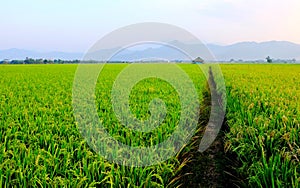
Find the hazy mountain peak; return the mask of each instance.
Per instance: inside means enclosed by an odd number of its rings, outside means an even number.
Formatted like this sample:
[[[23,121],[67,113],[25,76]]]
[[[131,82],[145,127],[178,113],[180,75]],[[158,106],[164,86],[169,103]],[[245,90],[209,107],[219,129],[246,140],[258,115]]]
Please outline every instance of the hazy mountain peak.
[[[298,44],[286,41],[277,41],[272,41],[258,42],[252,41],[248,41],[240,42],[233,44],[229,45],[225,45],[209,44],[206,45],[212,53],[216,58],[216,60],[223,61],[229,61],[230,59],[255,60],[259,59],[264,60],[268,56],[274,59],[296,59],[300,60],[300,45]],[[15,48],[4,50],[0,50],[0,60],[5,59],[24,59],[27,57],[38,59],[38,58],[51,59],[63,59],[68,60],[81,59],[84,55],[84,53],[56,52],[58,51],[46,52],[39,52],[28,50],[26,50]],[[185,60],[185,57],[181,54],[173,52],[165,46],[161,45],[163,46],[156,48],[148,48],[141,50],[125,50],[122,54],[118,54],[111,60],[117,60],[130,61],[135,59],[139,59],[153,57],[161,57],[165,59],[174,60]],[[200,55],[201,45],[197,45],[189,43],[185,43],[180,41],[175,40],[170,42],[171,45],[182,46],[189,47],[195,49],[199,49],[199,57]],[[107,49],[94,52],[97,53],[108,53],[106,52],[114,49]]]

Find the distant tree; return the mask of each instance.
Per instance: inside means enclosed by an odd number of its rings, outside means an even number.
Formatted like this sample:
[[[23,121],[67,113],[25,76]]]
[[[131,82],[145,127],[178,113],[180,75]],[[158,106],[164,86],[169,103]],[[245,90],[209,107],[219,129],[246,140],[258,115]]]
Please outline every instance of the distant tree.
[[[59,59],[54,59],[53,63],[54,62],[56,64],[62,64],[63,62],[63,60]]]
[[[266,59],[268,63],[272,63],[272,60],[269,55],[267,58],[266,56]]]
[[[5,59],[2,61],[0,61],[0,64],[9,64],[10,62],[10,60],[9,59]]]
[[[48,64],[53,64],[54,62],[54,61],[50,59],[49,61],[48,59]]]
[[[9,63],[12,64],[23,64],[25,62],[22,60],[13,60]]]
[[[36,59],[35,62],[37,64],[43,64],[43,59]]]
[[[35,64],[36,63],[34,59],[26,57],[26,59],[24,61],[25,64]]]

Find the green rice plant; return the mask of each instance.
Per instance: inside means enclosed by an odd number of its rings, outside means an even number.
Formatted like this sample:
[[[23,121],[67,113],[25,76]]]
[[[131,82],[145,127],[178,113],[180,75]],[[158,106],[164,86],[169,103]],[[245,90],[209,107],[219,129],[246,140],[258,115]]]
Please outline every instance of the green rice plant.
[[[180,171],[187,165],[193,164],[189,155],[190,150],[197,150],[196,145],[199,136],[195,136],[190,143],[182,147],[177,155],[159,164],[145,167],[134,167],[111,163],[91,149],[80,133],[73,114],[72,101],[72,93],[73,81],[77,65],[13,65],[0,67],[0,187],[167,187],[188,186],[179,184],[181,176]],[[299,187],[300,131],[300,102],[300,67],[296,65],[221,65],[227,88],[227,120],[230,130],[225,137],[225,149],[229,152],[235,154],[240,165],[235,169],[245,180],[244,185],[255,187]],[[105,66],[97,82],[95,94],[98,116],[111,136],[121,142],[131,146],[151,146],[160,143],[168,138],[177,127],[180,115],[179,97],[175,89],[165,81],[157,78],[149,78],[142,80],[132,88],[129,98],[131,111],[136,118],[143,121],[150,117],[149,104],[153,98],[160,98],[165,102],[168,113],[158,127],[150,132],[140,132],[131,130],[120,122],[114,113],[110,96],[114,80],[128,64],[110,64]],[[180,67],[189,75],[198,93],[199,101],[203,99],[202,92],[205,85],[205,79],[198,65],[181,64]]]
[[[170,181],[187,162],[180,162],[180,154],[160,164],[146,167],[131,167],[115,164],[110,162],[90,149],[86,142],[79,132],[73,115],[72,100],[72,85],[77,65],[21,65],[17,66],[0,66],[0,128],[1,132],[0,139],[0,184],[4,187],[85,187],[95,186],[102,187],[162,187],[171,186]],[[155,97],[162,98],[168,107],[169,112],[164,122],[155,131],[145,134],[131,131],[119,123],[113,112],[109,97],[112,85],[117,75],[126,65],[107,65],[99,78],[95,95],[99,116],[105,123],[106,128],[113,137],[126,144],[134,146],[145,146],[157,144],[168,138],[176,127],[180,109],[178,96],[173,88],[164,81],[152,78],[146,79],[136,85],[130,94],[131,109],[138,119],[144,119],[149,118],[148,103]],[[192,79],[197,83],[197,89],[201,89],[203,77],[194,75]],[[193,75],[196,70],[185,67],[189,75]]]
[[[245,177],[248,186],[259,187],[298,187],[300,178],[299,175],[300,170],[299,155],[299,143],[300,128],[299,123],[300,107],[299,103],[300,91],[300,67],[296,65],[225,65],[221,67],[226,78],[228,102],[227,117],[230,131],[227,135],[226,144],[226,149],[237,154],[239,160],[242,164],[237,171]]]

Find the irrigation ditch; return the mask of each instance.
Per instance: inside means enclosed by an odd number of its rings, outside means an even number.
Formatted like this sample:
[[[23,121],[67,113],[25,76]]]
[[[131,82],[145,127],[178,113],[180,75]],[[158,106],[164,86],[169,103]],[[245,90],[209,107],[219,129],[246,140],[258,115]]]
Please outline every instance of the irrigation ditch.
[[[205,88],[203,91],[203,99],[200,110],[200,117],[198,123],[198,128],[191,141],[186,147],[189,151],[180,157],[180,161],[189,161],[175,178],[177,181],[176,186],[185,187],[243,187],[245,186],[243,178],[238,174],[236,169],[241,165],[235,154],[229,151],[225,151],[224,147],[225,141],[225,136],[230,130],[226,118],[226,113],[223,121],[221,129],[217,137],[209,148],[202,153],[198,151],[200,141],[204,133],[206,127],[209,121],[213,103],[212,99],[212,95],[216,95],[219,100],[222,100],[222,95],[217,92],[217,85],[212,71],[210,67],[209,72],[209,78]]]

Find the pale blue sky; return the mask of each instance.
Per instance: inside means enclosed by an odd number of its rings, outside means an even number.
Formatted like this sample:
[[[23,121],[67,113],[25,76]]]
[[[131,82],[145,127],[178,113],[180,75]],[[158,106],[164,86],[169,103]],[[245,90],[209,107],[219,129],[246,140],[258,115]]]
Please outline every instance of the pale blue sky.
[[[46,51],[84,52],[99,39],[111,31],[126,25],[142,22],[160,22],[173,24],[186,29],[206,43],[229,44],[242,41],[252,41],[285,40],[297,43],[300,43],[300,0],[294,0],[182,0],[90,0],[42,0],[5,0],[0,3],[1,8],[0,15],[1,30],[0,35],[0,49],[19,48],[33,50]]]

